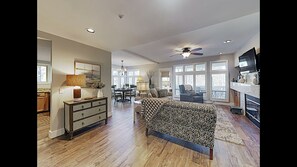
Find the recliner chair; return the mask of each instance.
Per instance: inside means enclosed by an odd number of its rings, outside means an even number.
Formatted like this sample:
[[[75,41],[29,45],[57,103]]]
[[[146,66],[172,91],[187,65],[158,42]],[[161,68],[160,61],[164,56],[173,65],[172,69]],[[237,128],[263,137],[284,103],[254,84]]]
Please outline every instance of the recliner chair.
[[[190,87],[190,90],[186,90],[184,85],[179,85],[180,95],[180,101],[194,102],[199,103],[203,103],[203,93],[195,93],[195,91],[193,90],[191,85],[186,85],[188,87]]]

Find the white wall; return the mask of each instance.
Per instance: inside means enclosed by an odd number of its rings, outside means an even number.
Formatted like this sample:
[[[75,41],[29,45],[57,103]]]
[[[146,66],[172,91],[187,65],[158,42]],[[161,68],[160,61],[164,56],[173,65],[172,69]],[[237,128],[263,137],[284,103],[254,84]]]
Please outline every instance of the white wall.
[[[51,41],[42,39],[37,39],[37,60],[38,64],[43,64],[48,65],[48,83],[39,83],[37,84],[37,88],[46,88],[50,89],[51,87],[52,76],[51,63]]]
[[[73,98],[72,91],[72,87],[65,86],[66,74],[74,74],[74,60],[83,60],[87,62],[92,62],[101,65],[101,76],[102,82],[104,82],[106,86],[103,89],[104,95],[108,97],[108,116],[112,116],[111,109],[111,90],[109,85],[111,85],[111,52],[106,51],[90,46],[47,33],[38,30],[38,37],[46,38],[52,41],[52,70],[53,76],[52,76],[51,99],[50,129],[49,136],[51,138],[53,138],[63,134],[64,132],[64,106],[63,101],[72,100]],[[82,98],[88,97],[96,95],[97,91],[96,89],[86,88],[82,88]]]
[[[238,57],[240,56],[247,51],[254,47],[255,47],[257,55],[259,52],[260,54],[260,32],[259,32],[256,34],[248,41],[247,42],[242,48],[235,53],[234,58],[234,67],[237,66],[238,66],[239,61]]]
[[[253,36],[242,48],[235,53],[234,58],[234,66],[238,66],[239,60],[239,58],[237,58],[247,51],[252,48],[255,47],[256,51],[256,54],[260,53],[260,32],[259,32]],[[256,71],[255,73],[251,73],[244,75],[246,80],[247,85],[248,84],[251,84],[253,76],[253,75],[257,73]],[[244,111],[245,105],[245,97],[244,93],[240,93],[240,106]]]
[[[260,34],[259,32],[256,34],[248,41],[247,42],[240,50],[235,53],[234,58],[234,66],[238,66],[239,60],[239,56],[240,56],[247,51],[254,47],[255,47],[256,51],[256,54],[260,53]],[[246,79],[246,83],[248,84],[252,84],[252,80],[254,76],[254,74],[257,74],[257,72],[253,73],[245,74],[244,77]]]

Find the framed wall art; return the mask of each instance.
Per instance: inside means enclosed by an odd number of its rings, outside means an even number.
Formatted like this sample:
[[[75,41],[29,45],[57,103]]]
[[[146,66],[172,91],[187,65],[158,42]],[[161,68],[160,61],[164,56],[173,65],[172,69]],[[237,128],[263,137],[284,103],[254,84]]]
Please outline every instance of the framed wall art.
[[[93,83],[101,81],[101,66],[98,64],[92,63],[88,63],[80,61],[75,61],[74,64],[74,70],[76,75],[80,75],[82,74],[86,75],[86,86],[87,88],[91,88]]]

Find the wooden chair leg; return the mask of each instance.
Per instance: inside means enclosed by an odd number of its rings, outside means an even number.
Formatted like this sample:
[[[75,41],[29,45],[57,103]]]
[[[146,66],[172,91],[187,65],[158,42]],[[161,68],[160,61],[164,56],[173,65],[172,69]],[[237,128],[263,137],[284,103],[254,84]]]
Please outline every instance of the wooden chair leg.
[[[214,149],[210,148],[209,157],[210,155],[210,160],[213,160],[213,150]]]
[[[145,135],[148,136],[148,128],[146,128],[146,130]]]

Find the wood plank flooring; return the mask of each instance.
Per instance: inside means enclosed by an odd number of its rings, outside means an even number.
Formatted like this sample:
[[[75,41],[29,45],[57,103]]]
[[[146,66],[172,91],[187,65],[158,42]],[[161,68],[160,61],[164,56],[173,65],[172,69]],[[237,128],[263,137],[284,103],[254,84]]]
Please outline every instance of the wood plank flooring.
[[[105,166],[116,167],[122,167],[126,166],[133,167],[154,167],[163,166],[178,167],[191,166],[200,167],[204,166],[221,167],[242,167],[253,167],[260,166],[260,130],[248,120],[245,116],[232,114],[229,110],[229,106],[217,105],[222,108],[236,129],[237,132],[244,142],[245,146],[235,144],[219,140],[215,140],[214,153],[214,159],[209,161],[209,149],[199,145],[191,144],[157,133],[152,132],[147,138],[145,135],[145,128],[144,121],[138,113],[135,125],[133,122],[133,104],[128,103],[117,103],[112,108],[113,115],[109,119],[107,125],[101,124],[87,131],[75,136],[73,140],[66,140],[64,135],[53,139],[48,138],[49,124],[49,113],[38,113],[38,140],[37,142],[38,154],[37,158],[39,167],[51,167],[55,166],[60,167],[68,166],[89,167]]]

